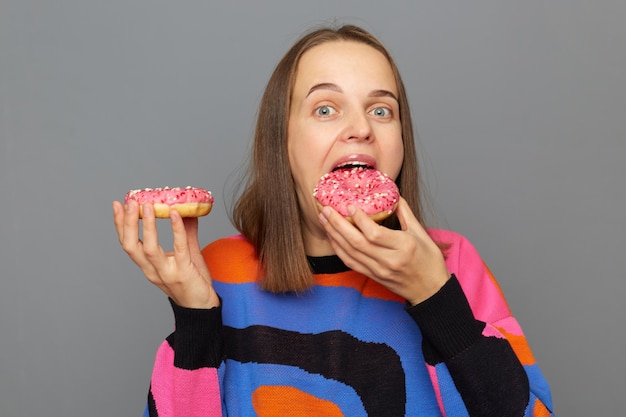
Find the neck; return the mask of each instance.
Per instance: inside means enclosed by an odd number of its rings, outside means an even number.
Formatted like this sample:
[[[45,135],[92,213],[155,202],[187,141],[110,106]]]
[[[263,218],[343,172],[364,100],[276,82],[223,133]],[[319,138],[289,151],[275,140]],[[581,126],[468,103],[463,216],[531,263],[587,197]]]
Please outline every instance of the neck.
[[[325,256],[334,255],[335,253],[326,234],[319,224],[313,227],[309,222],[303,222],[303,238],[305,251],[308,256]]]

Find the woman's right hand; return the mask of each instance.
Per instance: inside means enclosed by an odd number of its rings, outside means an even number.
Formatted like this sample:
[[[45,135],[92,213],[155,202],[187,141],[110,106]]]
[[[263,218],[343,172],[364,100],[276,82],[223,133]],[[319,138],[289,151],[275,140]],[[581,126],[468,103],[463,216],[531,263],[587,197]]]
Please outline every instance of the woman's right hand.
[[[139,239],[139,207],[137,202],[130,201],[126,208],[116,200],[113,205],[114,222],[121,246],[129,256],[140,268],[149,280],[159,288],[178,305],[182,307],[204,309],[215,307],[220,304],[219,299],[213,287],[210,274],[202,256],[198,240],[198,218],[182,218],[178,212],[172,210],[170,218],[173,235],[173,252],[165,252],[158,242],[156,222],[153,205],[144,203],[143,208],[142,230],[143,240]]]

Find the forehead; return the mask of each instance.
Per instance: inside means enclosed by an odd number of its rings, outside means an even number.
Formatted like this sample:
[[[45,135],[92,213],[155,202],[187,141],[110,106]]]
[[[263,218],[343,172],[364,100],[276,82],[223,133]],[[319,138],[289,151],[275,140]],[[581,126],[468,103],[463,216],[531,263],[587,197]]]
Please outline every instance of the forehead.
[[[366,44],[358,41],[330,41],[313,47],[302,55],[298,64],[297,68],[294,88],[307,88],[317,83],[328,82],[340,85],[356,81],[369,83],[371,85],[363,87],[383,88],[397,93],[396,83],[391,64],[381,52]]]

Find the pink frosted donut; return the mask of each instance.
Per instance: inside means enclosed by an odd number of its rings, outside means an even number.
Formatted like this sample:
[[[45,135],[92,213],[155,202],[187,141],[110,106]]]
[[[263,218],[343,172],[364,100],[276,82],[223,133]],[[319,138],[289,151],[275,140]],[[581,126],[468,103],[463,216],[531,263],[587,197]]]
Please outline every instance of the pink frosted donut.
[[[183,217],[198,217],[207,215],[211,211],[214,199],[210,191],[200,188],[190,186],[183,188],[178,187],[172,188],[167,187],[161,188],[149,188],[133,190],[128,191],[124,200],[125,205],[132,200],[139,202],[139,218],[143,218],[143,210],[142,205],[145,203],[153,203],[156,218],[169,218],[171,209],[176,210]]]
[[[320,209],[325,206],[331,206],[348,220],[352,221],[347,212],[348,205],[354,205],[359,207],[375,221],[380,222],[392,214],[395,210],[399,201],[399,191],[393,179],[378,170],[361,167],[356,167],[345,169],[341,169],[330,172],[321,177],[314,190],[313,194]]]

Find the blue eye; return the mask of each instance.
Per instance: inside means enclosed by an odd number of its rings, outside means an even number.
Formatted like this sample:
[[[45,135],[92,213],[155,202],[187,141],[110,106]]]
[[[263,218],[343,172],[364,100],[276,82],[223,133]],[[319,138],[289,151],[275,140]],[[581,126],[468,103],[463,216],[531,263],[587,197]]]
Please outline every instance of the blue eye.
[[[379,117],[386,117],[390,115],[390,110],[384,107],[375,107],[371,112],[372,115]]]
[[[315,111],[318,116],[326,117],[331,115],[335,113],[337,111],[332,107],[327,105],[323,105],[323,106],[318,107]]]

